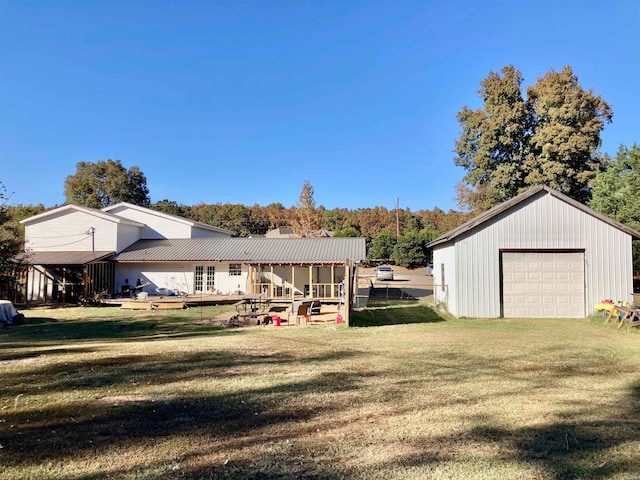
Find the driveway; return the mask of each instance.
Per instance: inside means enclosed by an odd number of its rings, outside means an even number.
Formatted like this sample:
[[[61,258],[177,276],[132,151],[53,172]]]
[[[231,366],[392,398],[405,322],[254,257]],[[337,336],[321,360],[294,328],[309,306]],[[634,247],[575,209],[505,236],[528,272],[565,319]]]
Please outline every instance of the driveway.
[[[375,268],[363,268],[359,271],[361,286],[369,285],[378,288],[400,289],[406,294],[417,298],[421,298],[433,294],[433,276],[429,276],[425,275],[425,268],[414,269],[410,269],[394,266],[394,280],[390,281],[380,281],[376,279]]]

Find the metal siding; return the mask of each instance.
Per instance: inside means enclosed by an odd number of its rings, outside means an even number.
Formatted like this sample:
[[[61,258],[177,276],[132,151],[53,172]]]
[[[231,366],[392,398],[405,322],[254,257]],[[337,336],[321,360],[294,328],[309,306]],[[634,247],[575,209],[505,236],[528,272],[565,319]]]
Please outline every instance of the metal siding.
[[[592,312],[594,304],[604,297],[628,301],[631,297],[632,283],[631,235],[549,194],[543,192],[520,203],[483,224],[459,236],[456,242],[456,262],[459,267],[458,288],[450,291],[450,297],[455,292],[457,298],[450,299],[450,303],[459,305],[458,316],[483,317],[500,317],[499,281],[499,249],[585,249],[586,283],[585,312]]]
[[[456,301],[458,297],[456,291],[458,273],[456,267],[456,249],[454,244],[441,245],[434,248],[433,255],[433,266],[434,295],[437,302],[446,304],[449,312],[454,316],[458,316],[458,306]],[[445,265],[445,276],[446,288],[438,287],[442,285],[441,268],[442,263]]]

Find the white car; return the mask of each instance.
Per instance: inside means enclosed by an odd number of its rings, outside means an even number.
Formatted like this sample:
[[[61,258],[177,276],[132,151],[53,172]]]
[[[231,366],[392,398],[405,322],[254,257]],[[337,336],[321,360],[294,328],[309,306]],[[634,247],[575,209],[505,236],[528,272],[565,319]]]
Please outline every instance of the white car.
[[[378,266],[376,270],[376,279],[379,280],[393,280],[394,276],[392,267],[384,265],[382,266]]]

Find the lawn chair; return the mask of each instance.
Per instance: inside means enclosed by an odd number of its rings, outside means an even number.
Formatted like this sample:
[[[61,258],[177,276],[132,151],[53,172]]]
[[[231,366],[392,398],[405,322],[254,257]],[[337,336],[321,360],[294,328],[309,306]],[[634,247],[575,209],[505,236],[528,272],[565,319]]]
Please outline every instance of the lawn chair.
[[[305,324],[308,324],[310,319],[309,308],[310,302],[293,302],[292,309],[289,315],[294,314],[296,321],[296,325],[300,326],[300,318],[304,319]]]

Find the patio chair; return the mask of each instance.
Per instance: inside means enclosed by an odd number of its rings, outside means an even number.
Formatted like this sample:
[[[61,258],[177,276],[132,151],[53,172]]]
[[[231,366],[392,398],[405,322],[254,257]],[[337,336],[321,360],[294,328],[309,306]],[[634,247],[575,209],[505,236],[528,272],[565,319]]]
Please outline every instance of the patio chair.
[[[300,318],[304,319],[305,324],[309,323],[309,302],[294,302],[292,306],[291,314],[295,315],[296,325],[300,325]]]

